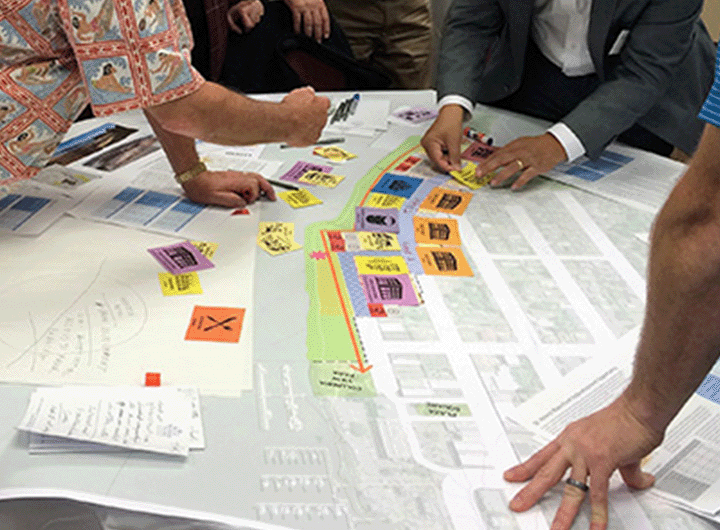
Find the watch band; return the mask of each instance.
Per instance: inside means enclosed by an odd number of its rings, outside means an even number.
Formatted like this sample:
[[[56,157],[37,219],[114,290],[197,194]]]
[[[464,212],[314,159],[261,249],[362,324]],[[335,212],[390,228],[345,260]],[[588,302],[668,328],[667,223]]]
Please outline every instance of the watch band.
[[[175,179],[179,184],[183,184],[189,181],[201,173],[207,171],[207,167],[204,162],[199,161],[189,169],[181,173],[175,175]]]

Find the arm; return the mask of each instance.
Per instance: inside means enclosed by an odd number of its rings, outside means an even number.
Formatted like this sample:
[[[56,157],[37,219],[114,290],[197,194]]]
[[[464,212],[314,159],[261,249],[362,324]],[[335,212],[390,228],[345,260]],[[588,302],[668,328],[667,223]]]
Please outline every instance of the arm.
[[[631,29],[620,55],[618,64],[606,72],[606,79],[601,85],[562,120],[579,137],[590,157],[596,157],[612,139],[628,128],[655,106],[666,91],[669,84],[692,48],[694,41],[693,35],[702,5],[702,0],[651,0]]]
[[[470,102],[475,102],[481,85],[487,59],[504,23],[504,16],[496,0],[455,0],[448,9],[439,52],[437,75],[438,97],[442,98],[449,95],[459,96]],[[462,123],[466,109],[458,102],[442,105],[438,116],[423,137],[422,144],[432,163],[443,172],[460,169],[460,151]]]
[[[716,156],[720,146],[720,129],[708,124],[696,154],[656,219],[651,246],[646,314],[631,383],[615,402],[592,415],[571,424],[552,442],[525,462],[507,471],[504,478],[514,482],[532,479],[511,502],[510,507],[517,511],[527,510],[561,479],[567,469],[571,467],[571,477],[583,483],[589,474],[593,530],[603,530],[607,524],[608,479],[617,468],[627,484],[635,488],[649,487],[654,481],[652,476],[641,471],[640,460],[660,444],[667,426],[702,380],[720,354],[720,159]],[[562,502],[556,516],[557,529],[567,530],[571,525],[585,494],[576,487],[566,486]]]
[[[221,206],[238,208],[254,202],[261,195],[265,195],[271,200],[276,200],[274,189],[260,174],[234,171],[204,171],[182,185],[188,198],[198,203],[213,204]],[[145,114],[163,148],[170,163],[176,174],[183,173],[196,165],[199,160],[194,139],[166,131],[147,109]]]
[[[281,103],[262,102],[251,99],[211,82],[204,82],[198,90],[182,98],[145,109],[165,131],[222,145],[245,145],[283,141],[295,146],[309,145],[319,137],[327,118],[328,98],[316,96],[312,88],[297,89],[286,96]]]

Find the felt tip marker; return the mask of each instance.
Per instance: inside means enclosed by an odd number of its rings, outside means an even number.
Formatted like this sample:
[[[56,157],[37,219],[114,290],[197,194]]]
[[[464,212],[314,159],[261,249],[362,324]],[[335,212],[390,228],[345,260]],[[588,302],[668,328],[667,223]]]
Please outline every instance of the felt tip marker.
[[[469,127],[466,127],[463,132],[466,137],[472,140],[484,143],[489,146],[491,146],[493,142],[493,138],[481,132],[475,130]]]

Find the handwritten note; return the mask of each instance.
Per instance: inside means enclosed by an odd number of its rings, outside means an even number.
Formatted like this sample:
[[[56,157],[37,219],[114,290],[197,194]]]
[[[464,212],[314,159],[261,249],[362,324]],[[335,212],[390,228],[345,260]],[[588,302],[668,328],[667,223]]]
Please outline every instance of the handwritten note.
[[[174,455],[187,456],[190,448],[203,448],[205,443],[200,415],[199,400],[196,390],[176,387],[65,387],[61,388],[39,388],[32,394],[26,414],[17,429],[31,433],[130,449],[148,451]]]

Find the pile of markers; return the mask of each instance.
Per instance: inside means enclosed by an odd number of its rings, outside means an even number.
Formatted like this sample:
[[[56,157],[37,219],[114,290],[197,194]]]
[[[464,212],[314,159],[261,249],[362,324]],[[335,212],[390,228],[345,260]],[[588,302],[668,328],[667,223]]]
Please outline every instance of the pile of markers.
[[[340,103],[335,110],[330,120],[330,124],[334,123],[337,121],[346,121],[348,117],[354,115],[360,100],[360,94],[356,94]]]

